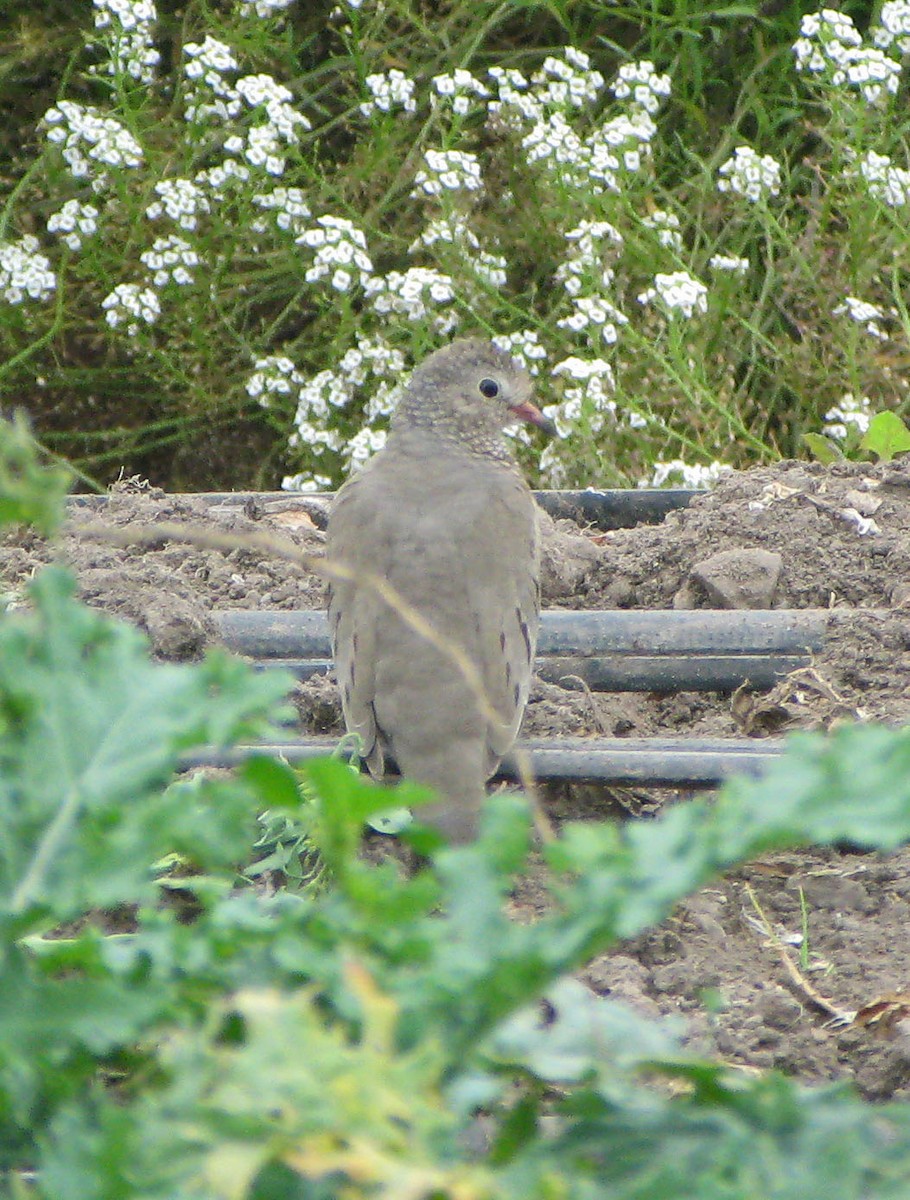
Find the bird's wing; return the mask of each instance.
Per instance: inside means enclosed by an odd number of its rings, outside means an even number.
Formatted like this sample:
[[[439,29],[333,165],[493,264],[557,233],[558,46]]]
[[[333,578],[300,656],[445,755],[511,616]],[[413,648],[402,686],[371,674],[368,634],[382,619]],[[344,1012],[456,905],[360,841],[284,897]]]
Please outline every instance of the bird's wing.
[[[330,580],[328,617],[337,677],[347,730],[360,735],[365,759],[372,774],[381,776],[384,769],[383,747],[377,729],[374,705],[375,695],[376,649],[375,598],[354,580]],[[349,479],[338,492],[333,505],[327,535],[326,555],[329,560],[361,570],[371,559],[370,478],[365,467],[363,472]]]
[[[401,766],[425,762],[449,741],[480,737],[483,744],[465,753],[487,777],[515,740],[528,696],[533,667],[539,614],[537,513],[530,491],[518,472],[479,460],[447,462],[438,456],[428,472],[429,455],[384,455],[373,460],[339,491],[329,521],[327,557],[381,574],[443,636],[463,649],[479,670],[485,693],[498,719],[478,722],[476,699],[449,659],[393,614],[368,586],[345,580],[331,582],[329,616],[338,679],[347,728],[361,736],[368,765],[374,774],[382,773],[384,746],[391,743]]]
[[[534,666],[540,607],[539,570],[539,538],[536,507],[525,483],[515,472],[490,497],[487,517],[491,533],[490,545],[483,537],[477,546],[483,560],[475,565],[475,610],[478,620],[479,639],[478,656],[487,696],[501,721],[487,725],[488,770],[491,775],[517,736],[528,697]]]

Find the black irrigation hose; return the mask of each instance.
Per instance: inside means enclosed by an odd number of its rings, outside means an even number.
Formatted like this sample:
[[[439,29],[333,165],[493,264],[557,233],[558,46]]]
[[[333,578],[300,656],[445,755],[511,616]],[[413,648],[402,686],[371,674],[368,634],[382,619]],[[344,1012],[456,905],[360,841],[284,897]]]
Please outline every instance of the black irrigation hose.
[[[700,611],[696,612],[548,612],[543,614],[537,668],[543,679],[570,684],[573,676],[594,689],[664,691],[706,689],[731,690],[746,681],[753,687],[766,687],[791,670],[809,662],[811,654],[823,647],[829,614],[820,610],[753,612]],[[759,775],[778,758],[781,740],[678,738],[570,738],[522,740],[518,746],[530,754],[532,771],[538,779],[666,786],[714,786],[733,774]],[[330,652],[324,612],[230,611],[214,614],[228,646],[265,664],[289,665],[300,677],[328,669]],[[686,506],[697,492],[684,489],[536,491],[537,502],[555,518],[570,518],[605,531],[661,521],[669,512]],[[292,763],[332,752],[338,743],[331,737],[306,738],[202,753],[184,759],[184,765],[233,765],[254,754],[281,755]],[[196,494],[214,508],[248,508],[252,515],[304,508],[321,524],[329,496],[239,492]],[[72,508],[103,509],[108,497],[70,496]],[[513,757],[506,756],[499,777],[518,778]]]
[[[688,658],[678,657],[612,659],[593,657],[583,658],[561,657],[536,660],[535,672],[542,680],[573,690],[581,690],[580,681],[593,691],[668,693],[682,691],[706,691],[731,692],[742,686],[755,690],[770,688],[791,672],[810,663],[808,656],[700,656]],[[301,682],[329,672],[333,666],[329,659],[270,659],[258,659],[254,666],[261,669],[268,667],[285,669]]]
[[[540,657],[606,655],[647,656],[713,654],[746,655],[777,654],[804,655],[824,646],[828,610],[736,610],[546,610],[542,615],[537,649]],[[213,613],[227,644],[234,650],[255,658],[329,658],[331,651],[325,613],[321,610],[257,610],[223,609]]]
[[[631,527],[638,523],[657,524],[671,511],[688,505],[692,497],[701,493],[690,489],[589,489],[573,491],[538,491],[533,494],[540,505],[554,518],[570,518],[583,525],[590,525],[605,531]],[[213,506],[251,506],[265,511],[304,506],[314,501],[324,506],[331,498],[330,493],[298,494],[283,492],[259,493],[238,492],[234,493],[205,493],[187,494],[194,498],[201,498]],[[74,507],[93,508],[104,507],[108,496],[74,495],[69,498]]]
[[[780,755],[783,742],[779,739],[655,738],[568,738],[564,739],[521,739],[517,747],[530,754],[533,776],[540,780],[592,781],[600,784],[666,786],[715,786],[733,774],[761,775]],[[183,766],[233,766],[253,755],[282,756],[292,764],[332,752],[338,744],[337,739],[326,737],[311,737],[197,754],[185,759]],[[512,754],[506,756],[497,777],[515,780],[519,778]]]
[[[595,691],[733,691],[745,682],[752,688],[768,688],[791,671],[808,664],[811,654],[824,645],[827,614],[824,610],[738,611],[562,611],[543,612],[538,648],[537,675],[556,684],[581,680]],[[331,648],[323,611],[271,610],[222,610],[214,613],[227,647],[252,658],[289,669],[300,680],[330,670]]]

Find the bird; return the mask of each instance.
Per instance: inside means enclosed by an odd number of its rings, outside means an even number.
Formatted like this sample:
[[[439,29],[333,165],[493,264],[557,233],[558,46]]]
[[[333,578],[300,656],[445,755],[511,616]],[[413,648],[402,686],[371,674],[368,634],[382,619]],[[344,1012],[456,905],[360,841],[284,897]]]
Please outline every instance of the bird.
[[[520,419],[553,434],[556,429],[532,401],[531,377],[510,354],[484,338],[460,338],[431,354],[415,370],[393,414],[385,446],[343,484],[332,503],[326,533],[326,559],[352,571],[353,578],[330,578],[328,617],[345,725],[359,736],[368,771],[381,780],[387,755],[393,758],[402,776],[434,789],[440,800],[420,809],[420,819],[435,827],[451,845],[475,841],[487,783],[517,735],[530,690],[540,611],[538,520],[533,496],[504,438],[504,427]],[[406,622],[362,575],[366,571],[382,579],[442,637],[459,648],[475,667],[489,705],[482,706],[463,669],[442,649]]]

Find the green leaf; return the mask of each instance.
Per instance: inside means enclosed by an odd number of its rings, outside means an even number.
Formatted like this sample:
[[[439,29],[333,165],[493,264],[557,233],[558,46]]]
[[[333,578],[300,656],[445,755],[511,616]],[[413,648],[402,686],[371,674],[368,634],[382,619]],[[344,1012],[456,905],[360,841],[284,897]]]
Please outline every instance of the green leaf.
[[[261,801],[270,809],[281,809],[298,812],[303,802],[297,776],[292,768],[286,763],[274,758],[255,754],[246,760],[238,772],[238,776],[254,786]]]
[[[578,1190],[569,1194],[631,1200],[660,1196],[660,1200],[688,1200],[696,1195],[728,1200],[800,1200],[823,1195],[828,1200],[901,1200],[910,1193],[910,1105],[865,1105],[844,1086],[808,1090],[774,1072],[754,1080],[713,1066],[697,1067],[690,1077],[704,1079],[695,1097],[670,1103],[642,1090],[628,1093],[623,1104],[585,1092],[574,1094],[559,1110],[562,1131],[553,1144],[529,1146],[525,1159],[537,1160],[542,1169],[558,1161]],[[513,1177],[523,1164],[520,1158],[512,1167]]]
[[[564,978],[545,994],[546,1017],[543,1021],[539,1005],[523,1009],[498,1027],[487,1043],[487,1050],[496,1059],[520,1062],[542,1080],[551,1084],[567,1084],[602,1074],[612,1076],[678,1053],[681,1022],[668,1021],[660,1023],[641,1016],[626,1006],[597,995],[574,978]]]
[[[897,414],[888,410],[876,414],[870,421],[869,426],[860,443],[860,447],[871,452],[879,461],[890,462],[897,454],[910,451],[910,430]]]
[[[0,526],[23,523],[33,524],[43,533],[52,533],[58,528],[63,515],[63,501],[72,481],[70,473],[64,467],[42,465],[39,461],[39,451],[32,435],[27,418],[22,412],[17,412],[11,421],[0,419]]]
[[[317,818],[314,840],[332,870],[340,875],[353,863],[362,835],[363,827],[371,818],[403,807],[410,808],[427,802],[433,797],[429,789],[406,781],[394,788],[382,786],[363,777],[346,763],[332,756],[310,760],[301,766],[301,772],[314,791]]]
[[[818,433],[811,432],[802,434],[802,439],[815,460],[827,465],[844,460],[844,454],[834,441]]]
[[[91,909],[151,899],[156,894],[151,865],[168,851],[210,840],[210,830],[249,822],[252,792],[242,804],[224,808],[187,807],[179,790],[167,790],[183,750],[237,737],[259,725],[289,685],[284,675],[258,675],[221,655],[193,665],[155,664],[149,660],[145,639],[136,631],[74,601],[74,582],[62,568],[47,568],[31,585],[34,612],[15,611],[0,621],[0,817],[5,835],[0,842],[0,920],[23,933],[43,922],[70,920]],[[236,827],[228,842],[237,851]]]

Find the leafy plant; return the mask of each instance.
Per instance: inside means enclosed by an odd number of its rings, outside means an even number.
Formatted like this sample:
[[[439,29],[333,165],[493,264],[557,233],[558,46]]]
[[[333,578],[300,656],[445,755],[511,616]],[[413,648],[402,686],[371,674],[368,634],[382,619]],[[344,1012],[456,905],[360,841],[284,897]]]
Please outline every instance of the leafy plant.
[[[910,431],[905,422],[893,412],[885,411],[876,414],[871,420],[860,444],[861,448],[870,452],[880,461],[889,462],[898,454],[910,451]]]
[[[589,991],[571,977],[593,955],[663,919],[680,899],[728,867],[770,849],[813,842],[889,848],[910,840],[910,730],[842,726],[830,738],[803,734],[765,779],[732,781],[716,797],[673,807],[651,822],[570,825],[544,851],[552,900],[549,913],[532,926],[512,922],[503,910],[510,888],[532,868],[529,813],[520,796],[491,799],[479,842],[467,848],[442,849],[416,828],[405,834],[430,860],[410,877],[358,856],[364,822],[398,803],[419,807],[428,794],[415,786],[379,789],[333,758],[307,763],[305,796],[289,766],[254,757],[229,777],[173,778],[187,749],[254,736],[276,711],[289,680],[217,656],[180,668],[150,662],[141,635],[75,602],[66,572],[48,567],[32,585],[30,609],[0,617],[0,1115],[5,1193],[22,1199],[262,1200],[349,1197],[499,1198],[724,1196],[728,1200],[800,1200],[808,1194],[902,1200],[910,1186],[910,1106],[862,1104],[846,1087],[805,1089],[775,1073],[750,1077],[682,1051],[674,1026],[653,1023]],[[238,868],[256,858],[264,811],[306,832],[330,871],[329,887],[277,891],[237,885]],[[33,458],[22,465],[38,491],[41,468]]]

